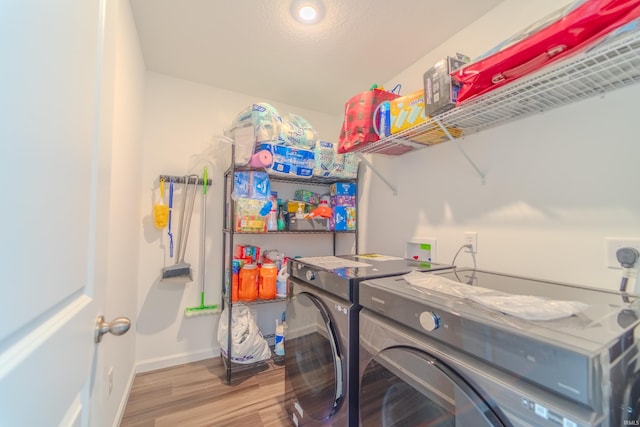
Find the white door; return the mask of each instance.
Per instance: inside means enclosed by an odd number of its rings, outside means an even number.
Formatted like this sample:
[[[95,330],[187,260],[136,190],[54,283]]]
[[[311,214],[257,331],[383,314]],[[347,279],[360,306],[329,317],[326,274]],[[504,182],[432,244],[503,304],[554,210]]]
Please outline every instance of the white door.
[[[90,408],[92,386],[101,381],[94,371],[99,346],[107,345],[112,336],[105,337],[100,345],[94,343],[95,320],[103,309],[107,243],[108,185],[110,177],[110,141],[112,106],[111,55],[104,55],[111,47],[104,28],[107,0],[0,0],[0,178],[0,267],[0,426],[21,426],[89,425],[100,419],[99,408]]]

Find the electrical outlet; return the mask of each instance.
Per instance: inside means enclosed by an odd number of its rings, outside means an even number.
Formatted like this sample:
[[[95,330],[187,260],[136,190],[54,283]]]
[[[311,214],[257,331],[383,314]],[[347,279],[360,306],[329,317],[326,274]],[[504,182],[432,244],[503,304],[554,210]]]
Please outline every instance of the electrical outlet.
[[[110,367],[107,374],[108,382],[108,395],[111,395],[113,388],[113,367]]]
[[[640,252],[640,238],[605,238],[605,259],[607,268],[618,269],[623,269],[617,259],[616,253],[618,249],[626,247],[630,247],[634,248]],[[638,268],[638,263],[637,261],[635,267]]]
[[[468,249],[467,252],[472,253],[477,253],[477,232],[465,232],[464,235],[464,244],[467,245],[471,245],[471,249]]]

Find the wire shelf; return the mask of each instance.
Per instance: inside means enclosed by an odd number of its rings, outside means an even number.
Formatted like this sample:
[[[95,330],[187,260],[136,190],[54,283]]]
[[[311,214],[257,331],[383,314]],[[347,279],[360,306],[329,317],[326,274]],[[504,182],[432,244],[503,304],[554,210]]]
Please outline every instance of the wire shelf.
[[[432,118],[431,120],[361,148],[357,152],[366,153],[394,152],[400,154],[430,146],[417,141],[424,140],[427,135],[442,135],[443,131],[437,122],[441,122],[453,135],[465,136],[482,130],[591,97],[640,82],[640,33],[632,33],[626,36],[550,65],[528,76],[524,77]]]

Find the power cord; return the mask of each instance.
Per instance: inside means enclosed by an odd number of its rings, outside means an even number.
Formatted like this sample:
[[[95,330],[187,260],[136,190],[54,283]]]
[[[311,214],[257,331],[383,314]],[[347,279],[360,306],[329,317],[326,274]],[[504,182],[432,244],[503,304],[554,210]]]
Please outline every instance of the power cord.
[[[476,261],[475,254],[473,251],[473,246],[470,244],[465,244],[460,247],[454,256],[451,265],[455,267],[455,262],[457,258],[457,257],[462,250],[462,249],[467,248],[471,254],[473,261],[473,270],[475,271],[477,267]],[[454,273],[458,281],[462,282],[458,276],[457,273],[456,269],[454,267]]]
[[[625,247],[617,250],[616,255],[618,261],[623,268],[623,272],[621,281],[620,286],[620,291],[624,295],[622,295],[624,302],[629,302],[628,296],[626,291],[629,277],[631,276],[633,267],[640,256],[640,254],[637,249],[630,247]]]

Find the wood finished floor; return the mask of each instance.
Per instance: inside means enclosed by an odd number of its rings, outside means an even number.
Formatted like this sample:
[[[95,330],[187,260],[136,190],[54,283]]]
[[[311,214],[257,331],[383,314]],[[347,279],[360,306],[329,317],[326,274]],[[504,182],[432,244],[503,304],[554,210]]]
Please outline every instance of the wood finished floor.
[[[284,409],[284,369],[270,361],[260,370],[252,370],[233,374],[231,385],[225,385],[226,371],[221,359],[219,357],[136,375],[120,427],[194,427],[199,426],[234,427],[254,426],[277,427],[293,426]]]

